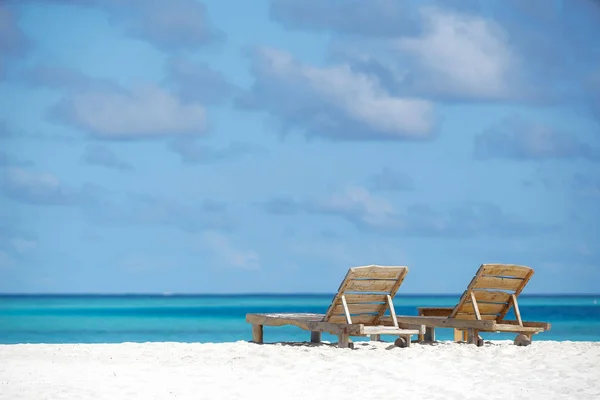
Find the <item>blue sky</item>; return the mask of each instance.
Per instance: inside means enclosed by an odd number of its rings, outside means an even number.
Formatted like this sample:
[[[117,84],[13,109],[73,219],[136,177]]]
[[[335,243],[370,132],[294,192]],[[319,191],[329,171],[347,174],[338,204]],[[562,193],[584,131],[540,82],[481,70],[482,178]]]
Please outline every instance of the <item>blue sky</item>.
[[[333,292],[349,267],[368,264],[407,265],[411,269],[401,293],[461,293],[481,262],[526,264],[537,270],[528,293],[598,293],[600,269],[600,4],[591,0],[552,1],[258,0],[250,2],[227,0],[5,0],[0,3],[0,292],[138,293]]]

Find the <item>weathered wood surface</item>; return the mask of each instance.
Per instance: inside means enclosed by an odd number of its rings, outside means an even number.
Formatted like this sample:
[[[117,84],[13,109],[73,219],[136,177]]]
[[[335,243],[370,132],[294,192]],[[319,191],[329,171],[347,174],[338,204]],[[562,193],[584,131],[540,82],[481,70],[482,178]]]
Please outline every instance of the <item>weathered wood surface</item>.
[[[495,289],[517,291],[522,285],[524,279],[514,278],[509,278],[490,276],[483,276],[478,278],[476,283],[473,288],[476,289]]]
[[[358,280],[352,279],[345,288],[345,292],[381,292],[386,294],[390,293],[394,286],[397,280]]]
[[[395,267],[391,266],[387,267],[377,266],[369,266],[365,267],[358,267],[354,269],[353,274],[353,279],[367,278],[370,279],[389,279],[396,280],[400,278],[406,272],[406,268],[401,266],[399,267]]]
[[[259,344],[263,343],[263,326],[261,325],[252,325],[252,332],[253,342]]]
[[[488,320],[497,321],[498,315],[496,314],[480,314],[480,318],[478,318],[475,314],[471,313],[457,313],[454,318],[462,320]]]
[[[355,314],[372,313],[378,313],[381,308],[387,307],[387,305],[382,303],[383,304],[359,304],[353,303],[355,304],[347,304],[348,310],[351,315]],[[345,309],[343,305],[336,305],[331,313],[334,315],[345,315]]]
[[[420,325],[424,325],[428,327],[438,327],[457,328],[466,329],[470,327],[482,330],[491,330],[496,325],[495,321],[485,320],[466,320],[443,317],[405,316],[398,315],[397,319],[399,323],[404,323]]]
[[[491,315],[492,314],[499,314],[503,309],[505,305],[504,303],[484,303],[477,301],[479,313]],[[470,302],[466,302],[459,308],[459,313],[469,313],[474,314],[475,312],[473,305],[474,304]]]
[[[546,322],[545,322],[544,322],[523,321],[521,326],[527,327],[531,327],[540,328],[546,330],[550,330],[551,328],[551,324]],[[501,320],[500,322],[501,324],[518,325],[518,321],[512,320]]]
[[[359,324],[354,324],[350,325],[342,323],[338,324],[322,321],[324,314],[300,314],[290,313],[288,314],[246,314],[246,321],[252,324],[268,326],[276,326],[293,325],[305,330],[319,332],[327,332],[333,334],[347,333],[353,335],[363,335],[363,326]]]
[[[418,335],[421,331],[417,329],[402,329],[394,327],[382,326],[365,326],[363,329],[365,335],[383,335],[381,334],[390,335],[394,335],[398,336],[403,335]]]
[[[373,321],[376,314],[356,314],[351,316],[351,324],[369,324],[373,325]],[[344,323],[348,324],[347,317],[344,315],[332,315],[328,320],[328,322],[339,324]]]
[[[346,298],[346,304],[360,303],[370,301],[383,302],[387,301],[385,295],[389,294],[393,297],[409,269],[404,266],[383,266],[371,265],[367,266],[350,268],[339,287],[337,292],[332,301],[332,303],[326,312],[325,320],[330,320],[337,312],[336,308],[340,305],[342,296]],[[377,323],[378,315],[382,315],[387,307],[382,307],[380,311],[374,316],[371,321],[366,321],[367,324],[373,324]],[[371,292],[382,292],[376,294]],[[339,319],[335,316],[334,320]]]
[[[454,309],[453,307],[420,307],[416,310],[418,310],[418,314],[421,316],[442,317],[446,317],[450,315]]]
[[[529,267],[519,265],[505,264],[484,264],[483,266],[482,275],[499,276],[509,276],[519,278],[524,278],[533,270]]]
[[[472,290],[478,302],[502,303],[507,303],[510,297],[510,294],[506,292],[487,290]]]
[[[382,294],[366,294],[350,293],[345,294],[346,300],[348,304],[361,303],[379,303],[383,304],[386,300],[386,294],[380,293]],[[335,304],[340,304],[339,302]]]

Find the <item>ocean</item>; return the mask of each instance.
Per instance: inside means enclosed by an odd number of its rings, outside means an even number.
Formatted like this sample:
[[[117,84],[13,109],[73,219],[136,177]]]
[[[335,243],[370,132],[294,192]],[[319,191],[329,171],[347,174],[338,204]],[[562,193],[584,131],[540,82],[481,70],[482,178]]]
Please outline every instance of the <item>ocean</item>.
[[[307,312],[324,314],[334,294],[288,294],[284,295],[0,295],[0,344],[35,343],[110,343],[133,342],[227,342],[251,340],[251,326],[245,322],[245,313]],[[534,340],[600,341],[600,295],[534,296],[521,295],[518,299],[523,320],[549,322],[553,325],[550,331],[534,336]],[[397,295],[394,301],[398,315],[416,315],[416,306],[454,306],[460,295]],[[264,342],[308,341],[311,334],[296,327],[264,327]],[[485,340],[513,339],[515,334],[481,333]],[[452,340],[451,329],[438,329],[435,336],[439,340]],[[337,338],[324,333],[323,340],[335,342]]]

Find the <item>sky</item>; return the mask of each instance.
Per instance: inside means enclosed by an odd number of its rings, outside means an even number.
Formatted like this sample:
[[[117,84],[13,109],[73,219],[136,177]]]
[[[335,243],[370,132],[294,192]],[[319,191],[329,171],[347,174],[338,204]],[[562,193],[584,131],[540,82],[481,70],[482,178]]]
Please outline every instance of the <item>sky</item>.
[[[324,0],[0,0],[0,293],[177,293],[334,292],[349,267],[374,264],[409,266],[409,273],[399,293],[461,293],[482,262],[530,265],[536,272],[524,293],[600,293],[600,2],[593,0],[438,0]]]

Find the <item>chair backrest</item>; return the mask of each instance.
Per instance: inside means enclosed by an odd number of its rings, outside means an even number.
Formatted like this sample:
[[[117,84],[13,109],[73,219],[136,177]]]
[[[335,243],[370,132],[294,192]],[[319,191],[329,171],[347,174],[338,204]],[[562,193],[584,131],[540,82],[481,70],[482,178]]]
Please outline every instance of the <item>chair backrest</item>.
[[[347,318],[348,313],[353,324],[377,325],[380,319],[389,307],[388,296],[392,299],[401,285],[408,271],[408,266],[383,266],[372,265],[368,266],[350,268],[339,288],[323,320],[334,323],[350,323]]]
[[[522,291],[534,273],[533,269],[525,266],[506,264],[482,264],[450,316],[450,318],[465,319],[474,319],[502,321],[511,307],[515,306],[515,314],[519,313],[516,299]],[[477,305],[477,310],[475,309],[473,299]]]

